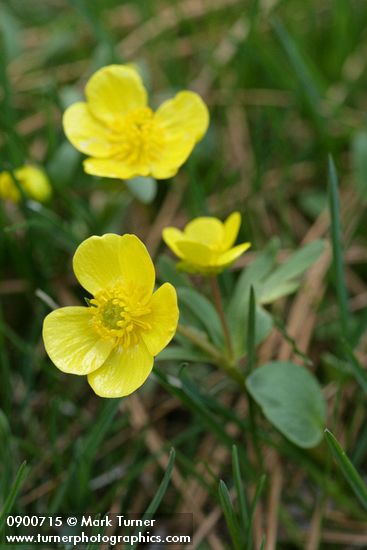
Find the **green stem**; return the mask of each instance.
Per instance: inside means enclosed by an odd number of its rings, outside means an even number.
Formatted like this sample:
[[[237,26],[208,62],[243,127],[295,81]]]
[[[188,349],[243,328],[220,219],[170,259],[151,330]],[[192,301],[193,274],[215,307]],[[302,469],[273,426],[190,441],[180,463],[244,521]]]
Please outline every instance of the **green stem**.
[[[204,351],[214,359],[215,364],[222,365],[226,360],[225,356],[214,346],[200,336],[195,329],[179,324],[177,328],[177,332],[189,340],[195,345]]]
[[[217,277],[213,276],[214,277],[210,277],[210,281],[214,302],[216,308],[220,319],[226,343],[228,353],[229,361],[232,362],[234,356],[232,342],[228,325],[225,315],[220,289]]]
[[[186,338],[195,345],[207,353],[213,360],[214,364],[220,368],[233,380],[238,384],[243,391],[246,391],[245,379],[241,372],[238,369],[228,362],[228,358],[215,347],[206,340],[204,340],[194,329],[179,324],[177,328],[177,332]]]

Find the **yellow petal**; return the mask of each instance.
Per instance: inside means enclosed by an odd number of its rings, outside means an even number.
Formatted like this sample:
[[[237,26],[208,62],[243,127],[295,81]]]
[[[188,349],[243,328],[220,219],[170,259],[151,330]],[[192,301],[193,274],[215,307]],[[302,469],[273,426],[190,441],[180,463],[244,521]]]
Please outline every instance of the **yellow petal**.
[[[150,172],[148,165],[139,165],[127,164],[122,161],[111,159],[107,159],[87,158],[83,164],[86,173],[102,177],[108,177],[122,179],[129,179],[138,176],[148,176]]]
[[[221,246],[224,238],[224,231],[222,222],[216,218],[210,217],[198,217],[187,224],[184,231],[185,237],[192,241],[196,241],[209,246]]]
[[[166,347],[176,332],[179,314],[177,303],[177,296],[176,291],[171,284],[165,283],[154,293],[149,305],[151,313],[143,319],[151,325],[151,330],[142,333],[142,337],[150,353],[155,356]]]
[[[166,136],[164,146],[158,159],[151,163],[150,171],[152,176],[157,179],[167,179],[175,175],[180,167],[182,166],[189,156],[192,151],[195,144],[195,140],[191,135],[180,132],[171,136],[170,135]]]
[[[122,65],[110,65],[102,68],[92,75],[87,84],[85,90],[89,108],[94,116],[102,122],[108,125],[112,125],[118,119],[135,109],[145,107],[147,103],[147,95],[141,79],[138,73],[130,67]]]
[[[126,234],[122,236],[111,234],[106,234],[101,237],[93,236],[82,242],[76,250],[73,260],[73,266],[74,272],[81,285],[93,295],[99,290],[113,286],[117,283],[127,284],[132,283],[141,288],[142,293],[150,296],[153,291],[155,279],[155,272],[153,264],[145,245],[134,235]]]
[[[239,212],[233,212],[226,220],[223,225],[224,227],[224,231],[223,250],[228,250],[235,243],[239,230],[241,222],[241,216]]]
[[[181,241],[177,241],[176,245],[180,252],[180,257],[190,264],[194,266],[208,266],[212,264],[213,258],[215,258],[215,254],[206,245],[192,241],[185,240]]]
[[[111,398],[115,398],[129,395],[143,384],[149,375],[153,367],[153,357],[148,351],[143,341],[135,346],[127,349],[120,347],[115,348],[103,366],[88,376],[88,381],[96,394],[102,397]]]
[[[169,248],[180,258],[182,258],[182,253],[176,245],[177,241],[181,241],[185,238],[182,232],[176,228],[172,227],[167,227],[163,229],[162,236],[164,241]]]
[[[184,133],[193,138],[194,142],[198,142],[204,135],[207,130],[209,122],[209,115],[207,107],[199,95],[190,91],[182,91],[173,98],[164,102],[159,108],[156,113],[156,119],[165,130],[170,133],[176,134],[177,132]]]
[[[251,243],[244,243],[234,247],[226,252],[220,255],[215,261],[215,265],[219,267],[225,267],[231,264],[241,256],[251,245]]]
[[[56,310],[47,315],[43,324],[43,337],[45,348],[52,362],[61,370],[68,373],[79,375],[85,375],[97,369],[104,363],[111,351],[114,345],[114,340],[101,339],[92,326],[92,313],[91,308],[83,307],[65,307]]]
[[[113,154],[113,146],[108,140],[109,130],[92,115],[86,103],[79,102],[70,106],[65,112],[63,116],[63,125],[65,134],[74,147],[80,151],[86,154],[98,157],[107,157]]]

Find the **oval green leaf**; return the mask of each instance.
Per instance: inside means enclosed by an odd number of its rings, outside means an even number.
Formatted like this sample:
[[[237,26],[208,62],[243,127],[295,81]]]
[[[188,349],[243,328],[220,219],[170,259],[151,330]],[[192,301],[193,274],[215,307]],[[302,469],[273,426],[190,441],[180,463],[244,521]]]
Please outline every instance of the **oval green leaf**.
[[[310,448],[315,446],[321,441],[326,418],[326,405],[321,389],[315,377],[303,367],[291,362],[274,361],[266,364],[251,373],[246,382],[247,388],[251,395],[260,406],[267,419],[286,437],[295,444],[303,448]]]

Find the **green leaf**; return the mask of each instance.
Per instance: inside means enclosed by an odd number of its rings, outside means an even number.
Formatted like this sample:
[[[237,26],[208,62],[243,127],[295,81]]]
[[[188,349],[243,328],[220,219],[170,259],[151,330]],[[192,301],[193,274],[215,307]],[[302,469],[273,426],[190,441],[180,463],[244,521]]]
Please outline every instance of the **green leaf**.
[[[277,300],[282,297],[287,296],[295,292],[298,288],[300,284],[298,281],[285,281],[275,286],[271,287],[271,285],[266,284],[262,290],[261,288],[260,303],[263,304],[269,304]]]
[[[230,324],[235,356],[240,357],[247,353],[247,340],[248,332],[247,328],[249,324],[248,318],[249,306],[249,299],[246,300],[243,305],[244,310],[237,319],[229,317]],[[270,332],[273,326],[273,320],[270,314],[265,309],[258,305],[255,307],[255,344],[258,345],[263,341]]]
[[[250,288],[253,285],[256,292],[257,286],[270,272],[275,262],[275,257],[280,242],[273,240],[263,252],[257,255],[255,260],[245,269],[244,269],[239,277],[228,308],[228,315],[234,319],[239,318],[243,313],[245,304],[248,299]]]
[[[325,246],[323,241],[318,240],[308,244],[295,253],[283,264],[278,267],[271,273],[277,249],[277,243],[273,242],[264,253],[260,254],[256,259],[241,275],[236,286],[233,297],[229,305],[227,312],[232,334],[235,353],[238,358],[247,352],[246,335],[246,328],[248,324],[248,318],[250,287],[253,286],[258,302],[255,319],[256,328],[255,335],[255,343],[258,344],[265,339],[272,327],[273,323],[272,317],[259,304],[269,303],[296,290],[300,283],[296,280],[309,266],[313,264],[323,251]]]
[[[219,347],[223,347],[223,338],[220,320],[216,310],[212,303],[205,297],[196,290],[188,288],[178,288],[177,291],[180,309],[184,306],[194,315],[201,325],[206,331],[211,341]]]
[[[3,527],[7,516],[11,511],[16,498],[23,484],[28,473],[25,460],[21,465],[18,471],[14,482],[11,488],[8,496],[0,513],[0,531]]]
[[[242,550],[243,546],[243,540],[235,512],[233,507],[228,489],[226,485],[223,480],[220,480],[218,490],[221,507],[223,511],[228,529],[232,540],[234,550]]]
[[[319,239],[306,245],[297,251],[273,272],[266,280],[260,291],[260,303],[269,303],[279,298],[295,291],[298,287],[298,282],[294,280],[305,272],[319,257],[325,249],[325,243]]]
[[[141,202],[145,204],[151,203],[154,199],[156,195],[157,191],[157,183],[154,178],[148,177],[139,176],[125,181],[125,183],[132,195]]]
[[[274,272],[267,280],[266,284],[272,283],[277,285],[285,279],[289,280],[293,279],[303,274],[319,257],[325,249],[325,242],[321,240],[316,240],[307,244],[293,254],[279,267]]]
[[[286,262],[279,266],[271,273],[275,260],[275,256],[278,246],[278,242],[272,242],[266,251],[258,256],[254,262],[245,270],[242,273],[238,281],[232,298],[228,308],[228,314],[233,320],[233,327],[241,325],[244,321],[244,308],[248,309],[249,289],[253,286],[260,304],[267,304],[272,302],[297,290],[299,283],[298,278],[316,261],[325,249],[325,241],[317,240],[304,246],[289,257]]]
[[[279,431],[295,444],[304,448],[311,448],[318,444],[322,438],[326,415],[326,405],[319,385],[315,377],[303,367],[291,362],[274,361],[266,364],[251,373],[246,382],[247,388],[252,396],[262,409],[265,416]]]
[[[352,166],[356,183],[359,194],[362,199],[367,199],[367,131],[364,130],[357,133],[354,137],[352,141],[351,148]]]
[[[328,445],[334,458],[342,472],[346,480],[359,500],[363,507],[367,510],[367,490],[366,485],[334,435],[327,429],[325,429],[325,437]]]
[[[237,282],[233,295],[226,311],[226,314],[230,327],[235,356],[240,357],[246,353],[247,347],[247,335],[250,289],[252,285],[257,296],[260,291],[261,281],[269,274],[274,264],[276,253],[279,245],[277,241],[273,240],[265,250],[265,251],[259,254],[249,267],[243,270]],[[270,331],[273,325],[272,316],[257,304],[255,312],[255,323],[256,327],[255,336],[255,343],[258,344],[263,341]]]

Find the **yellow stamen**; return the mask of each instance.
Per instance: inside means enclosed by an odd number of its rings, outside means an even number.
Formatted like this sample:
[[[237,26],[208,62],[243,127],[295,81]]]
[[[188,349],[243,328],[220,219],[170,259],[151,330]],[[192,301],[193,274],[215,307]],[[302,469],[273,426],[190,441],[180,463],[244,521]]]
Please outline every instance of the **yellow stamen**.
[[[142,297],[142,293],[138,287],[130,285],[124,286],[117,284],[118,285],[97,292],[94,298],[89,301],[93,306],[93,324],[96,331],[104,338],[116,338],[117,343],[126,349],[139,342],[140,331],[151,330],[151,325],[143,318],[150,313],[149,302],[146,298]]]
[[[113,130],[109,139],[114,145],[113,149],[116,155],[116,159],[132,164],[144,164],[152,162],[158,159],[162,152],[165,143],[164,130],[157,124],[153,111],[148,107],[136,109],[124,117],[116,119],[112,125]]]

